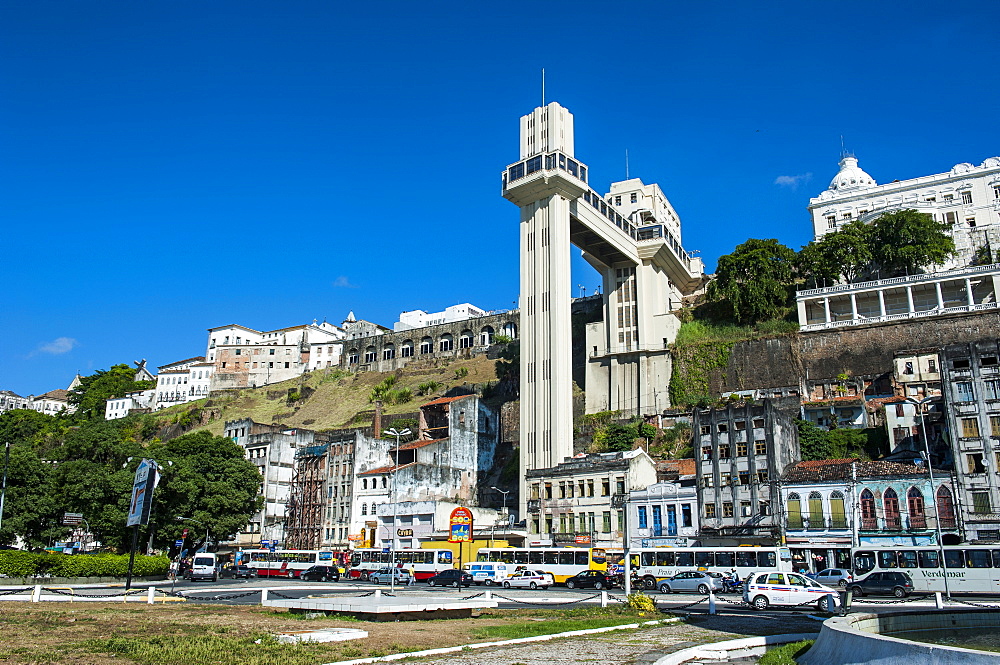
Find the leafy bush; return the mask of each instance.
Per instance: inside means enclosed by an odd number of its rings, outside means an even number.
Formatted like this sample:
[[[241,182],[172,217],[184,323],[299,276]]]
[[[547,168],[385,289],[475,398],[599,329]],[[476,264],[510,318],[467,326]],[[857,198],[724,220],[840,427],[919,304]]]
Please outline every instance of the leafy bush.
[[[424,396],[432,393],[443,387],[443,384],[437,381],[430,380],[417,385],[417,391],[419,395]]]
[[[0,551],[0,572],[10,577],[25,577],[35,575],[51,575],[55,577],[125,577],[127,572],[129,556],[102,553],[71,555],[44,553],[35,553],[17,550]],[[134,561],[133,574],[137,576],[149,576],[165,574],[169,566],[169,559],[165,556],[149,556],[137,555]]]
[[[460,367],[454,370],[456,379],[460,379],[468,376],[469,372],[468,367]]]
[[[642,611],[656,611],[656,605],[655,600],[641,591],[637,591],[627,596],[626,604],[629,608]]]

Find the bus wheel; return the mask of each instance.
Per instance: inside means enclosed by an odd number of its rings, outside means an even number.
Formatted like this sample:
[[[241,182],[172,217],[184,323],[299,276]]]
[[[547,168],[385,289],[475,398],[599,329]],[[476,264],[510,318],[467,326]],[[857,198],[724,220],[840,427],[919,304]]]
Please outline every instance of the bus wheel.
[[[367,572],[363,572],[360,577],[364,581],[369,581],[369,575]]]
[[[287,573],[287,577],[292,580],[295,576],[294,571],[289,570]]]
[[[652,576],[647,576],[643,578],[643,585],[645,589],[650,590],[656,588],[656,579]]]
[[[487,579],[485,580],[484,580],[483,584],[488,587],[493,585],[493,581],[491,579]]]

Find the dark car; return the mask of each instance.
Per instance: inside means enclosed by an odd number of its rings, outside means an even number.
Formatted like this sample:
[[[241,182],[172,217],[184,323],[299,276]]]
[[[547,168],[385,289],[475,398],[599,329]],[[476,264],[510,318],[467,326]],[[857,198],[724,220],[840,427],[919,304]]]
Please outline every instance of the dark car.
[[[472,575],[463,570],[453,569],[446,569],[427,579],[428,586],[453,586],[457,588],[464,586],[471,586],[474,582]]]
[[[241,565],[233,565],[223,566],[220,571],[220,578],[249,579],[257,577],[256,570],[246,565],[239,564]]]
[[[579,573],[567,579],[565,583],[566,587],[571,589],[576,588],[593,588],[599,590],[614,587],[614,576],[606,574],[604,571],[586,570]]]
[[[898,598],[907,597],[913,590],[913,583],[908,574],[901,572],[875,572],[860,580],[850,583],[846,589],[859,597],[869,594],[876,595],[892,595]]]
[[[324,565],[314,565],[302,572],[300,576],[300,580],[325,582],[328,581],[339,581],[340,577],[339,571],[336,567]]]

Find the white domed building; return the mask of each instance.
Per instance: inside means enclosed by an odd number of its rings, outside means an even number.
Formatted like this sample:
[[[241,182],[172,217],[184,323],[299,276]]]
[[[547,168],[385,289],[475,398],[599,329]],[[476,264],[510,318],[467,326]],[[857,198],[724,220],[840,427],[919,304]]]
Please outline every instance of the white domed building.
[[[840,169],[826,190],[810,201],[808,208],[812,218],[815,240],[853,220],[869,222],[885,212],[902,209],[912,209],[932,214],[935,219],[949,224],[959,253],[947,264],[936,269],[950,269],[970,265],[982,247],[988,249],[994,262],[1000,260],[1000,157],[989,157],[978,166],[968,163],[957,164],[947,172],[879,185],[874,178],[859,166],[858,158],[846,153],[839,162]]]

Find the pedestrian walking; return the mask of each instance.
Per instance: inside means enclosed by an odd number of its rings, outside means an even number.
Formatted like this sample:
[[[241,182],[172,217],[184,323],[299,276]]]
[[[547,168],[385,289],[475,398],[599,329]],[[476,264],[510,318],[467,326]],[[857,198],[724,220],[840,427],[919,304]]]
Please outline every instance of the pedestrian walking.
[[[411,565],[408,570],[409,580],[408,578],[407,586],[413,586],[415,582],[415,568]]]

